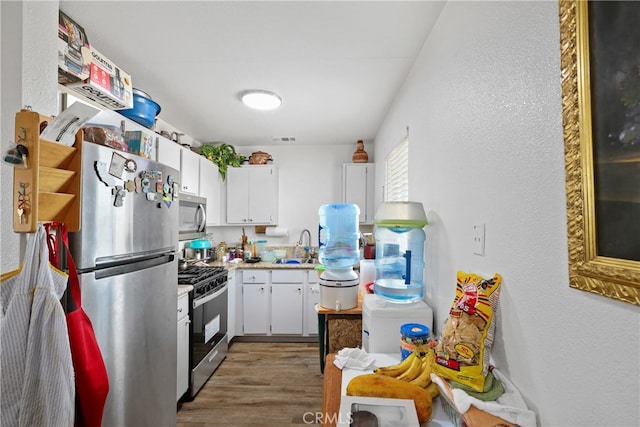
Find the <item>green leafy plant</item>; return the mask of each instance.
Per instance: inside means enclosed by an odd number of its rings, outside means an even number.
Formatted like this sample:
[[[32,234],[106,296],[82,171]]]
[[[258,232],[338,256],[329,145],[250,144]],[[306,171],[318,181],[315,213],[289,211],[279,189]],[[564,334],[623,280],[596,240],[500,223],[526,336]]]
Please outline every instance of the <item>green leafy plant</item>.
[[[216,146],[209,144],[204,144],[200,146],[201,154],[218,166],[218,170],[225,181],[227,172],[229,166],[236,167],[240,167],[242,163],[246,158],[244,155],[238,154],[233,146],[225,143]]]

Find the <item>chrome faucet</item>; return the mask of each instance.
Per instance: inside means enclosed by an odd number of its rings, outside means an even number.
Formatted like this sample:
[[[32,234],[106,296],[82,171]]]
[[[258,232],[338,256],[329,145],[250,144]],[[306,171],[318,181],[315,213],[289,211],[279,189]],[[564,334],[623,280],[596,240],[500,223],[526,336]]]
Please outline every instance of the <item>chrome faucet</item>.
[[[299,245],[304,247],[303,242],[303,238],[305,233],[306,233],[308,237],[308,241],[306,247],[310,247],[311,245],[311,235],[309,230],[307,229],[303,229],[301,232],[298,242]]]
[[[309,230],[304,228],[301,232],[296,248],[296,257],[300,257],[298,253],[298,251],[302,251],[306,254],[308,253],[306,249],[304,248],[309,248],[311,244],[311,235]],[[307,245],[305,247],[303,244],[303,238],[305,234],[306,233],[308,237]]]

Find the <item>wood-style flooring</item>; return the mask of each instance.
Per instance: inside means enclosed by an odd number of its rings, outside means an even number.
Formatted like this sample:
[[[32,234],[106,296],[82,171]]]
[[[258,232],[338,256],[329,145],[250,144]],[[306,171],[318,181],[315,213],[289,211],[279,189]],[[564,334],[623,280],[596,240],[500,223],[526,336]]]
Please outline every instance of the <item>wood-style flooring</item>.
[[[322,411],[322,376],[319,366],[318,343],[232,342],[226,358],[200,391],[192,402],[183,402],[179,407],[177,418],[177,427],[205,427],[214,426],[237,427],[275,426],[279,427],[309,425],[316,426],[316,414]]]

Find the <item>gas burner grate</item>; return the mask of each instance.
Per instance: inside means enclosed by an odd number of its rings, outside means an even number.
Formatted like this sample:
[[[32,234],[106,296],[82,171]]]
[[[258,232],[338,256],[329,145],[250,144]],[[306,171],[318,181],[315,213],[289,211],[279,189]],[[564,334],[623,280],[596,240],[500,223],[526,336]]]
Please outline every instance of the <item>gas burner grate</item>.
[[[226,270],[222,267],[198,267],[192,266],[185,269],[180,269],[178,272],[178,284],[183,284],[196,285],[200,283],[205,282],[222,275],[226,276]]]

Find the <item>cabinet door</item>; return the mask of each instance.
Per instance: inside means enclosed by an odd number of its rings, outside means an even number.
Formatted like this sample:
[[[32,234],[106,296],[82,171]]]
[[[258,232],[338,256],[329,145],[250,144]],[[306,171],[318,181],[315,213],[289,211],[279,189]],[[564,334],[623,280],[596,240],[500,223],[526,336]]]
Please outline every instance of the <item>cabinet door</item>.
[[[189,370],[189,326],[190,320],[188,315],[181,315],[182,311],[178,313],[179,318],[177,325],[177,391],[176,400],[178,401],[188,388]],[[188,299],[186,293],[178,301],[178,306],[179,308],[188,306]],[[185,300],[187,304],[182,304]]]
[[[306,300],[304,305],[305,313],[304,313],[306,328],[306,334],[311,335],[318,335],[318,317],[316,309],[316,304],[319,304],[320,298],[320,289],[318,283],[308,283],[306,286]]]
[[[269,331],[269,298],[268,285],[262,284],[245,284],[243,287],[243,330],[245,335],[250,334],[267,334]]]
[[[207,217],[206,226],[215,226],[221,224],[221,201],[222,179],[215,164],[202,156],[199,156],[199,195],[207,199]]]
[[[249,196],[248,192],[249,186],[249,173],[247,168],[237,168],[229,167],[227,173],[227,215],[226,222],[229,224],[247,224],[249,217]]]
[[[273,283],[271,287],[271,334],[280,334],[301,335],[302,333],[303,284],[277,284]]]
[[[360,209],[359,223],[372,223],[374,214],[374,171],[373,164],[343,164],[343,203],[355,203]]]
[[[157,161],[174,168],[180,172],[181,167],[180,162],[182,148],[180,145],[161,136],[156,136],[156,145]],[[177,175],[174,179],[178,180]]]
[[[277,223],[276,212],[277,205],[275,186],[277,185],[275,167],[250,167],[249,169],[249,205],[248,209],[249,213],[249,220],[251,223],[266,224]]]
[[[227,328],[228,342],[231,342],[235,335],[236,321],[236,270],[230,270],[227,274],[228,289]]]
[[[191,150],[186,148],[181,148],[181,157],[180,165],[181,179],[180,183],[181,187],[181,192],[197,195],[199,194],[199,170],[200,156]]]

